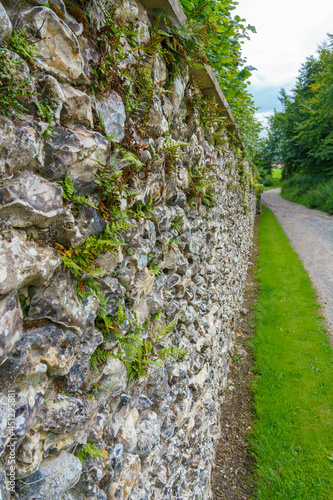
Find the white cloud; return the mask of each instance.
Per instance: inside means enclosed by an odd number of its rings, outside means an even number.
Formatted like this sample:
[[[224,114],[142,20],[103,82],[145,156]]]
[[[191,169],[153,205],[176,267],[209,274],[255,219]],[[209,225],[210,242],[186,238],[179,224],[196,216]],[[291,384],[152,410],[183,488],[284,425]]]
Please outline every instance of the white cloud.
[[[247,59],[247,63],[257,68],[251,79],[251,86],[256,94],[268,87],[274,87],[278,90],[281,86],[291,89],[295,82],[299,69],[309,55],[315,54],[317,47],[325,40],[327,32],[332,32],[333,6],[332,0],[287,0],[281,0],[277,2],[266,0],[239,0],[239,5],[234,12],[245,18],[248,23],[256,26],[257,34],[251,34],[251,40],[244,43],[243,48],[243,53]],[[261,105],[256,96],[256,105]],[[274,109],[274,102],[270,108]]]

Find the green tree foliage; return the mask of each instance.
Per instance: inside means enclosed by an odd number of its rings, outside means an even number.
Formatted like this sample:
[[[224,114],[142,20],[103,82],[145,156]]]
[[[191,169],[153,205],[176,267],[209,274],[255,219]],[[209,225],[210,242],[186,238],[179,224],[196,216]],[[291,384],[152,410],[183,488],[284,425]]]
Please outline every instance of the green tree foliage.
[[[297,173],[314,175],[318,178],[327,178],[333,176],[333,35],[328,35],[328,40],[319,47],[317,57],[310,56],[302,66],[295,87],[289,96],[282,88],[279,98],[282,104],[282,111],[276,112],[269,120],[269,130],[263,149],[265,157],[284,163],[285,169],[284,176],[289,177]]]
[[[180,0],[183,7],[188,17],[193,19],[199,24],[206,25],[209,36],[209,42],[206,47],[207,56],[214,70],[226,98],[234,115],[244,141],[249,149],[250,154],[254,152],[260,129],[260,125],[255,119],[254,114],[256,110],[253,99],[248,90],[248,79],[255,68],[246,64],[246,60],[242,55],[241,51],[244,40],[248,39],[250,33],[256,33],[255,27],[248,24],[239,15],[233,16],[232,12],[238,3],[234,0],[209,0],[202,2],[202,0]]]

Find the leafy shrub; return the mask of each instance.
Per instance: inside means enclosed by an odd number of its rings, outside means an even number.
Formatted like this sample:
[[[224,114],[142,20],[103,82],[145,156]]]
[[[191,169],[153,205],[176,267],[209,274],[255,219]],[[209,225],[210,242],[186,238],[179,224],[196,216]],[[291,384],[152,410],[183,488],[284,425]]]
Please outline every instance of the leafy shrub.
[[[275,183],[272,177],[271,176],[267,176],[264,180],[264,186],[268,187],[275,186]]]
[[[287,199],[304,205],[310,208],[319,209],[319,210],[333,214],[333,179],[328,179],[318,175],[315,176],[300,174],[292,177],[292,178],[285,180],[282,190],[282,195]]]

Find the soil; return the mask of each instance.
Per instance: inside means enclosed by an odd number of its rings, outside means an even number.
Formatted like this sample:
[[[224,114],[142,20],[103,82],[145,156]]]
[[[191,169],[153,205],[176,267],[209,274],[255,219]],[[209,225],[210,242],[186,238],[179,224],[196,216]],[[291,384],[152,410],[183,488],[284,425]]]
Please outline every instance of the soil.
[[[255,468],[255,459],[250,450],[249,443],[249,437],[253,424],[254,418],[252,386],[254,359],[250,349],[247,344],[254,334],[254,310],[258,293],[258,283],[255,278],[254,273],[256,262],[259,254],[258,241],[258,229],[260,216],[256,215],[254,234],[254,243],[249,264],[242,311],[236,327],[237,336],[234,353],[230,367],[228,382],[225,391],[220,415],[221,429],[221,437],[217,446],[215,462],[212,479],[212,491],[214,500],[253,499],[254,491],[253,477]]]

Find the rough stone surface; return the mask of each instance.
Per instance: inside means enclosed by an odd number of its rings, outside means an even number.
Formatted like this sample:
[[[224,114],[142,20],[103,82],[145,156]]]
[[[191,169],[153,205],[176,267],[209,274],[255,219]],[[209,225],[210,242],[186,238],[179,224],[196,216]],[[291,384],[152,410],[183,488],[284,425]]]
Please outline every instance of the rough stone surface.
[[[27,480],[19,482],[19,492],[23,497],[28,499],[38,497],[43,497],[48,500],[57,500],[67,490],[74,486],[80,476],[82,469],[82,465],[79,459],[73,455],[63,451],[58,457],[52,458],[48,458],[42,461],[38,471]]]
[[[124,105],[120,96],[115,92],[111,92],[104,97],[94,98],[94,106],[98,115],[102,120],[102,124],[105,134],[117,142],[121,142],[125,134],[125,130],[124,128],[126,116]]]
[[[53,248],[45,247],[40,247],[35,243],[28,240],[26,234],[20,231],[11,230],[0,236],[0,295],[10,292],[26,284],[40,285],[47,284],[51,279],[55,271],[59,268],[61,261],[59,256]]]
[[[98,165],[97,160],[105,163],[109,153],[109,143],[101,134],[88,130],[83,126],[78,125],[70,129],[62,127],[56,127],[51,136],[45,142],[46,161],[47,165],[40,173],[51,179],[65,178],[66,174],[69,173],[73,179],[80,183],[88,183],[92,181],[93,176],[96,172]]]
[[[4,116],[0,116],[0,168],[1,180],[6,180],[11,179],[13,170],[17,170],[21,171],[30,167],[44,167],[44,142],[42,125],[34,123],[32,124],[20,121],[14,122],[9,118]]]
[[[15,182],[12,182],[0,188],[0,218],[3,218],[14,227],[24,227],[33,225],[39,227],[44,228],[49,226],[55,217],[61,214],[63,210],[62,187],[54,183],[51,183],[40,177],[30,173],[26,173]]]
[[[11,35],[12,31],[12,24],[2,4],[0,2],[0,39],[2,40],[6,38]]]
[[[65,85],[62,89],[64,97],[64,101],[62,109],[61,119],[63,124],[69,126],[69,127],[76,124],[81,124],[89,128],[93,128],[93,122],[92,107],[91,98],[86,94],[77,89],[76,89],[69,85]]]
[[[30,39],[41,52],[34,64],[21,63],[16,76],[31,78],[31,88],[37,92],[20,119],[0,115],[0,497],[10,498],[2,467],[7,467],[10,438],[6,408],[8,390],[15,391],[16,491],[19,500],[107,500],[112,499],[147,500],[211,500],[210,484],[215,445],[220,433],[218,418],[235,339],[235,323],[240,309],[251,245],[256,199],[249,179],[250,167],[227,139],[222,148],[212,140],[214,130],[201,128],[198,111],[190,106],[193,93],[190,72],[185,68],[171,86],[166,84],[169,74],[162,50],[145,54],[139,46],[150,42],[151,13],[137,0],[90,0],[84,5],[89,17],[80,8],[80,2],[51,1],[50,8],[41,0],[22,6],[19,17],[13,10],[16,2],[4,3],[15,29],[27,25]],[[99,38],[111,34],[104,20],[109,6],[113,23],[129,27],[134,35],[120,37],[118,46],[108,49]],[[203,193],[195,195],[202,171],[211,176],[211,190],[215,192],[215,201],[208,211]],[[63,199],[62,183],[68,173],[74,185]],[[43,114],[32,100],[46,107]],[[86,456],[83,465],[75,454]],[[108,66],[113,56],[119,59]],[[199,171],[199,181],[192,175]]]
[[[129,497],[133,487],[138,481],[141,470],[141,464],[138,455],[135,455],[128,453],[125,459],[124,464],[120,473],[115,479],[111,487],[109,498],[110,499],[116,498],[122,500],[127,500]]]
[[[34,7],[22,13],[23,22],[27,24],[32,24],[35,29],[38,30],[41,40],[36,42],[36,46],[41,54],[36,61],[39,67],[64,81],[70,82],[77,79],[81,76],[84,64],[78,39],[68,25],[64,22],[50,9],[46,7]]]
[[[11,351],[13,347],[22,337],[22,313],[17,293],[11,295],[6,297],[0,301],[0,361]]]

